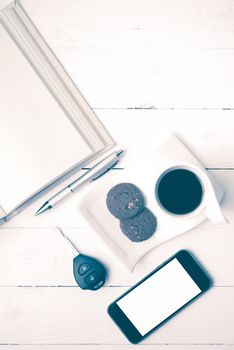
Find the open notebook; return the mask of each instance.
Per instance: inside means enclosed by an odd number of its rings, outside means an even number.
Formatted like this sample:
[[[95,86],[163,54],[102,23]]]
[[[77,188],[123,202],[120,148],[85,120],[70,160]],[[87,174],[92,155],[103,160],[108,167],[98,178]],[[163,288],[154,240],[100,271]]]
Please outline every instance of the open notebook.
[[[16,2],[8,4],[5,0],[4,8],[0,8],[0,150],[1,154],[0,177],[0,219],[4,221],[22,209],[42,191],[57,180],[68,175],[102,155],[115,145],[113,140],[89,106],[69,76],[35,27],[20,4]],[[0,6],[4,3],[0,1]]]

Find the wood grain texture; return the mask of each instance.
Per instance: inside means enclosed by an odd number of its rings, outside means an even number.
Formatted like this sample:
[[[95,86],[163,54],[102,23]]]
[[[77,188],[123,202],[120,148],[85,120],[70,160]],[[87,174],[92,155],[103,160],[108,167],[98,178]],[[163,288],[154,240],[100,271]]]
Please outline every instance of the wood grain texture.
[[[147,47],[198,48],[233,48],[234,44],[233,32],[234,26],[233,20],[234,12],[233,0],[205,0],[189,1],[167,0],[163,1],[157,0],[145,0],[144,5],[139,1],[130,0],[126,1],[122,0],[116,1],[101,0],[97,1],[91,0],[84,1],[70,0],[41,0],[40,5],[34,4],[29,0],[21,0],[24,5],[37,25],[47,38],[51,45],[61,47],[128,47],[143,48]]]
[[[1,287],[0,292],[0,299],[5,301],[1,303],[0,312],[1,316],[0,323],[1,332],[0,339],[1,344],[15,343],[20,344],[94,344],[127,344],[127,341],[108,316],[106,311],[108,304],[125,291],[126,287],[103,288],[96,293],[89,291],[85,293],[77,287],[71,288],[62,287],[52,288],[47,287],[27,288]],[[219,344],[234,344],[233,326],[234,320],[234,309],[229,305],[234,296],[234,288],[216,287],[211,290],[168,323],[144,342],[148,344],[165,344],[169,342],[173,344]]]
[[[32,4],[31,0],[22,1],[40,30],[53,48],[72,76],[90,103],[93,108],[121,108],[133,107],[180,108],[233,108],[234,77],[232,68],[234,40],[233,32],[234,22],[234,5],[232,0],[181,1],[171,0],[161,1],[147,0],[143,2],[131,0],[125,1],[90,0],[86,1],[68,1],[42,0],[39,5]]]
[[[13,349],[22,350],[26,350],[30,349],[37,350],[69,350],[110,350],[108,349],[117,350],[130,350],[135,349],[150,350],[194,350],[232,350],[234,347],[233,345],[209,344],[196,344],[198,345],[182,344],[178,345],[174,344],[165,344],[167,345],[156,344],[152,345],[148,344],[142,344],[135,346],[128,344],[116,344],[112,345],[98,344],[93,345],[87,344],[67,344],[63,345],[47,344],[42,344],[38,345],[34,344],[24,344],[22,345],[10,344],[8,345],[0,345],[0,350],[15,350]]]
[[[234,108],[232,94],[234,87],[234,74],[232,68],[232,63],[234,59],[234,53],[232,49],[219,50],[215,49],[204,50],[198,49],[156,49],[151,48],[127,49],[125,53],[121,48],[106,49],[82,48],[74,50],[73,48],[59,48],[54,51],[66,67],[78,86],[82,91],[93,108],[156,108],[160,109],[169,108],[213,109]]]
[[[132,275],[126,270],[90,227],[78,211],[77,203],[91,188],[84,189],[55,210],[34,219],[33,214],[48,195],[37,201],[23,213],[0,228],[0,349],[35,350],[129,350],[133,348],[126,340],[107,316],[106,309],[109,303],[167,258],[181,248],[190,249],[202,262],[214,279],[214,288],[154,334],[135,349],[156,350],[234,350],[234,338],[233,334],[234,314],[233,304],[234,296],[234,234],[234,106],[233,102],[234,80],[233,66],[234,56],[234,0],[147,0],[143,1],[133,0],[39,0],[21,0],[27,11],[111,134],[127,152],[120,164],[123,168],[153,152],[171,131],[176,133],[217,179],[225,190],[225,197],[222,206],[229,225],[213,225],[208,220],[195,229],[158,247],[139,262]],[[93,255],[102,260],[109,268],[109,275],[105,287],[96,293],[81,291],[74,282],[72,272],[72,253],[55,227],[60,226],[74,241],[82,252]]]
[[[78,209],[78,205],[89,191],[95,191],[95,183],[93,183],[88,186],[84,186],[81,190],[66,200],[62,205],[58,205],[55,210],[51,210],[40,216],[34,217],[36,210],[40,207],[42,203],[48,199],[48,194],[36,201],[21,214],[15,217],[3,226],[4,228],[19,227],[53,227],[58,226],[65,227],[89,227],[89,225]],[[225,215],[229,221],[229,227],[233,227],[234,221],[233,215],[234,209],[234,172],[230,169],[218,170],[211,170],[211,172],[218,180],[223,188],[225,193],[225,197],[222,203],[223,210]],[[134,145],[132,145],[131,152],[132,156],[134,153]],[[105,181],[105,177],[101,179],[97,181],[101,181],[99,182]],[[57,190],[54,190],[49,194],[52,195]],[[228,227],[226,225],[221,225],[218,227]],[[133,162],[137,160],[132,157]],[[142,160],[144,156],[142,152]],[[105,176],[111,176],[111,174],[109,174]],[[200,148],[202,155],[202,148]],[[229,152],[231,154],[231,147]],[[216,152],[219,152],[218,148]],[[130,163],[130,158],[128,158],[128,159]],[[120,169],[115,171],[121,171]]]
[[[137,265],[132,275],[105,245],[95,233],[86,228],[78,228],[64,227],[63,230],[74,242],[82,252],[98,258],[109,268],[109,275],[106,284],[108,286],[131,286],[148,273],[177,251],[183,248],[191,250],[201,261],[210,273],[214,280],[215,286],[225,286],[229,287],[234,286],[234,276],[233,272],[234,260],[233,249],[234,251],[233,228],[219,228],[211,223],[207,228],[205,224],[197,228],[159,246],[143,258]],[[0,232],[0,286],[77,286],[73,278],[72,265],[73,253],[67,243],[55,229],[41,228],[30,228],[2,229]]]

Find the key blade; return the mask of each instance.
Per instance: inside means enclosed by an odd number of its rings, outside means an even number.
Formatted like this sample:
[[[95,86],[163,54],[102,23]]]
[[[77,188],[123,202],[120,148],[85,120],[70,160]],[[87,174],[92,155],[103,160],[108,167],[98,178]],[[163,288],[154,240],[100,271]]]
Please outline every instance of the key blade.
[[[76,256],[80,254],[80,253],[75,245],[70,238],[66,236],[62,229],[60,227],[56,227],[56,228],[62,236],[67,242],[73,252],[74,256]]]

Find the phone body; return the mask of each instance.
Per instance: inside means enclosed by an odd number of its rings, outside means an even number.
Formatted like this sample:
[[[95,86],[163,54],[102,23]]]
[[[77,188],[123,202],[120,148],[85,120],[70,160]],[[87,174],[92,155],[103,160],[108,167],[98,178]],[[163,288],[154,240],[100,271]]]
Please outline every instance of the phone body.
[[[113,320],[131,343],[136,344],[140,342],[161,326],[167,321],[174,316],[211,287],[212,281],[210,277],[204,270],[200,264],[192,254],[185,250],[181,250],[174,255],[126,292],[108,306],[108,313]]]

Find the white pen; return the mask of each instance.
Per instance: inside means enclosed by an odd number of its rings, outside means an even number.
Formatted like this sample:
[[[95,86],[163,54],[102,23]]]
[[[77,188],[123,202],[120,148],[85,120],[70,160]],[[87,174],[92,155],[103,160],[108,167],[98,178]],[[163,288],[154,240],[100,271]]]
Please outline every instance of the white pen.
[[[114,152],[107,156],[92,167],[83,174],[77,179],[67,186],[61,190],[42,205],[35,214],[36,216],[50,209],[54,208],[57,204],[63,200],[69,195],[77,191],[81,186],[87,182],[91,182],[97,179],[103,175],[115,166],[119,161],[123,152],[122,149],[118,151]]]

